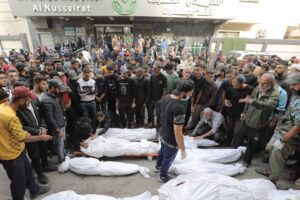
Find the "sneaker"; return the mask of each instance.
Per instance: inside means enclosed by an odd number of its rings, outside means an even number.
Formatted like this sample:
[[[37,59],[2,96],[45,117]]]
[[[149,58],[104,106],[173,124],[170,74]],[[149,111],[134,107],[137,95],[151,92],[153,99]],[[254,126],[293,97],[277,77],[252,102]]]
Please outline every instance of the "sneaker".
[[[48,177],[43,174],[39,175],[38,174],[38,179],[39,183],[43,184],[47,184],[49,181],[49,179],[47,178]]]
[[[50,164],[48,165],[44,168],[45,173],[46,172],[57,171],[58,167],[57,165]]]
[[[155,173],[159,173],[161,168],[156,166],[155,165],[155,169],[152,171]]]
[[[44,186],[40,185],[39,187],[39,191],[37,193],[29,195],[31,196],[31,199],[35,199],[36,198],[40,195],[47,193],[51,189],[50,186]]]
[[[163,183],[165,183],[169,181],[169,179],[170,178],[166,177],[159,176],[158,178],[158,182]]]

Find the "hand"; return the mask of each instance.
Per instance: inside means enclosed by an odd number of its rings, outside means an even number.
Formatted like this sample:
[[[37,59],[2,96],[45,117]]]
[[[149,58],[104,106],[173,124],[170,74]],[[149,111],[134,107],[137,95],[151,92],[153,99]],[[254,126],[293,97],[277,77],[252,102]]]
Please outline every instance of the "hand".
[[[93,134],[92,133],[91,138],[92,140],[96,139],[98,136],[99,135]]]
[[[198,136],[193,138],[195,139],[193,140],[201,140],[205,138],[202,136]]]
[[[232,105],[230,100],[225,99],[225,103],[224,103],[226,107],[231,107]]]
[[[193,113],[195,110],[194,106],[191,106],[191,112]]]
[[[96,95],[96,100],[99,104],[102,100],[101,97],[97,97]]]
[[[41,128],[41,134],[47,134],[48,129],[46,129],[42,127]]]
[[[294,136],[290,134],[289,134],[286,132],[282,132],[283,135],[282,139],[285,143],[286,142]]]
[[[83,143],[80,145],[84,148],[88,148],[88,144],[87,143]]]
[[[255,99],[251,98],[248,94],[244,99],[239,99],[239,103],[243,103],[252,104],[254,100]]]
[[[242,113],[240,115],[240,120],[244,120],[245,119],[245,115],[246,114]]]
[[[51,140],[52,140],[53,137],[49,135],[45,134],[41,134],[43,135],[40,135],[40,140],[42,141],[46,141],[44,142]]]
[[[136,104],[134,103],[132,103],[132,108],[135,108],[136,106]]]
[[[187,154],[185,150],[180,152],[181,154],[181,158],[182,160],[186,158],[187,156]]]
[[[63,132],[59,130],[58,135],[58,136],[63,137],[64,136],[64,132]]]

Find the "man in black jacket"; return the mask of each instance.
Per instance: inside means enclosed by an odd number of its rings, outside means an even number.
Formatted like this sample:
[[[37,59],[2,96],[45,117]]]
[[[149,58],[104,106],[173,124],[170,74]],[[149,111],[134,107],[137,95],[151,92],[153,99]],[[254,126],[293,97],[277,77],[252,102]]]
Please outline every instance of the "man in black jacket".
[[[44,117],[46,121],[48,129],[48,132],[54,137],[56,152],[58,156],[58,161],[62,163],[65,159],[65,149],[64,145],[65,131],[65,119],[62,107],[59,103],[59,102],[58,98],[57,98],[60,91],[60,82],[52,79],[48,83],[48,92],[42,97],[41,102],[41,109],[44,115]]]
[[[93,129],[93,133],[97,135],[100,135],[105,134],[110,127],[111,125],[111,118],[108,112],[102,111],[101,111],[96,114],[96,122],[97,120],[96,124]]]
[[[149,94],[149,80],[147,80],[144,76],[144,71],[142,68],[138,68],[136,72],[135,81],[135,91],[136,89],[135,96],[135,101],[136,105],[135,109],[136,121],[137,126],[140,127],[144,126],[145,112],[146,102],[148,102]]]
[[[44,171],[53,171],[57,170],[57,167],[53,165],[48,165],[47,154],[48,152],[47,147],[47,143],[42,141],[36,141],[38,142],[26,143],[26,148],[30,158],[31,158],[32,164],[33,167],[38,176],[38,179],[41,184],[47,184],[49,181],[47,177],[45,176]],[[47,134],[47,129],[45,129],[46,125],[40,115],[39,110],[39,102],[37,98],[31,102],[28,107],[22,107],[17,111],[17,115],[21,123],[24,130],[31,133],[33,135]]]

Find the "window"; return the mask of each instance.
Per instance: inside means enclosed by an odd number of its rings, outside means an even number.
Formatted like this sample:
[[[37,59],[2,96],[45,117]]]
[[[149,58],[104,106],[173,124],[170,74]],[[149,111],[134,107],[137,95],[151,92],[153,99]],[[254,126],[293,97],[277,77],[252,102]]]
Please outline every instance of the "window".
[[[219,31],[219,35],[220,37],[229,38],[229,37],[238,38],[239,36],[239,32],[233,32],[223,31]]]

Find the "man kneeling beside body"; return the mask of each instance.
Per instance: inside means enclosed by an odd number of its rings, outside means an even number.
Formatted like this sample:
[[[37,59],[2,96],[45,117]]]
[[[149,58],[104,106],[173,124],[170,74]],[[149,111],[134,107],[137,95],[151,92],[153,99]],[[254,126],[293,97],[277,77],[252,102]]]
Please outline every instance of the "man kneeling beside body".
[[[202,114],[201,119],[196,126],[193,132],[192,133],[193,136],[198,136],[194,138],[197,139],[201,139],[208,138],[212,137],[215,141],[219,141],[223,132],[222,129],[222,125],[224,121],[224,118],[222,114],[214,111],[208,107],[204,109]]]

